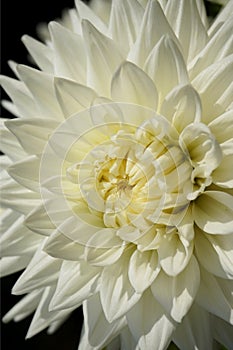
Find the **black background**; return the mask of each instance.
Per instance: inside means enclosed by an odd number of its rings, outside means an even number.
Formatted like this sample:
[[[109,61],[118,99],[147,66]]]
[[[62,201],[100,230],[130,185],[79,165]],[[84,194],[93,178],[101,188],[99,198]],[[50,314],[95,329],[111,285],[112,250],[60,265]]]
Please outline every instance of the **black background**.
[[[36,28],[37,24],[41,22],[48,22],[60,16],[63,9],[73,7],[74,0],[42,0],[36,1],[30,0],[18,0],[14,1],[8,0],[1,0],[1,74],[7,75],[13,77],[14,75],[7,63],[8,60],[12,60],[18,63],[26,64],[30,65],[27,59],[27,51],[21,41],[22,35],[27,34],[35,38],[37,37]],[[32,338],[27,340],[25,338],[32,316],[26,319],[17,323],[13,322],[6,324],[1,324],[1,350],[8,350],[18,349],[29,350],[45,350],[49,349],[64,350],[77,350],[82,322],[82,310],[80,309],[73,313],[69,319],[64,324],[54,335],[49,335],[44,331]],[[1,278],[1,314],[2,316],[22,298],[20,297],[11,295],[11,290],[20,273]],[[2,109],[1,114],[2,117],[10,117],[9,113]],[[1,90],[1,99],[7,98],[7,95]]]

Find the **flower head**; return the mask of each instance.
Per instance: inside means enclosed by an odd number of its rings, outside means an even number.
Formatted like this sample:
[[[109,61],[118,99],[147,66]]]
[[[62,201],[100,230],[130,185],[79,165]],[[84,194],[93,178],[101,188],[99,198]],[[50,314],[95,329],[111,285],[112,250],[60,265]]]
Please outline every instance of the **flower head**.
[[[75,9],[68,11],[63,25],[54,22],[50,23],[44,44],[24,35],[23,41],[40,70],[21,65],[14,66],[19,80],[1,76],[1,83],[13,101],[3,103],[17,118],[3,122],[2,195],[4,233],[1,238],[3,275],[26,268],[14,286],[13,294],[28,294],[5,316],[4,320],[19,319],[35,311],[27,336],[30,337],[48,327],[51,333],[79,306],[83,304],[84,324],[79,349],[101,349],[112,342],[117,349],[166,349],[172,340],[180,349],[212,349],[214,340],[231,349],[232,343],[232,322],[233,234],[232,165],[233,157],[232,128],[233,124],[232,95],[233,55],[232,18],[233,0],[229,2],[210,27],[201,1],[114,0],[110,2],[95,0],[90,7],[77,0]]]

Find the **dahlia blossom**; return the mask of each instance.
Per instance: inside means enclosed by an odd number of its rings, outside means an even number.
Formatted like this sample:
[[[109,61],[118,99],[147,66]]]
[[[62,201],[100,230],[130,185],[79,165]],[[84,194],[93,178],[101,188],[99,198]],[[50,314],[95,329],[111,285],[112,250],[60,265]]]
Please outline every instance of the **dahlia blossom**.
[[[229,1],[210,27],[202,0],[95,0],[88,6],[77,0],[74,9],[67,11],[62,22],[51,22],[46,31],[43,27],[44,43],[25,35],[22,39],[38,68],[10,63],[18,79],[1,76],[1,83],[13,102],[3,101],[4,106],[17,117],[12,120],[2,120],[2,187],[1,192],[3,232],[1,236],[1,270],[4,275],[25,269],[13,288],[13,294],[26,294],[19,303],[5,315],[4,321],[19,320],[35,311],[27,336],[31,337],[46,328],[51,334],[78,306],[83,305],[84,323],[78,350],[117,349],[164,350],[173,342],[180,349],[209,350],[220,344],[233,350],[233,287],[233,191],[233,0]]]

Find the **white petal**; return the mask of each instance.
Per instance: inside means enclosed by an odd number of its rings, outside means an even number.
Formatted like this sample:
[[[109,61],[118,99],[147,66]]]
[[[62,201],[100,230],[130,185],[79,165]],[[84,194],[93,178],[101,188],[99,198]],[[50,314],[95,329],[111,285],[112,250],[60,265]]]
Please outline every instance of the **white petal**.
[[[39,173],[40,159],[35,156],[30,156],[22,161],[16,162],[7,169],[7,171],[10,175],[12,177],[20,184],[25,187],[30,189],[33,191],[39,191]]]
[[[53,65],[53,60],[54,58],[52,49],[48,46],[47,46],[31,37],[27,35],[22,36],[22,40],[27,49],[39,67],[40,68],[47,73],[52,73],[54,72]]]
[[[38,193],[34,192],[31,191],[21,186],[12,179],[9,179],[9,178],[4,181],[2,181],[2,185],[0,187],[1,196],[0,197],[1,204],[3,207],[10,208],[17,211],[18,212],[26,215],[38,205],[41,203],[40,195]]]
[[[43,294],[39,304],[37,308],[31,323],[27,334],[26,339],[33,337],[33,336],[49,326],[52,322],[62,319],[64,319],[74,310],[70,309],[62,311],[53,311],[49,312],[48,307],[54,292],[54,287],[46,287]]]
[[[25,87],[24,83],[14,79],[3,76],[0,77],[0,82],[2,86],[6,92],[10,97],[14,103],[20,116],[25,118],[30,117],[32,117],[38,114],[38,110],[34,100],[33,99],[31,92]]]
[[[112,75],[118,66],[124,60],[120,53],[114,41],[97,31],[97,30],[91,23],[86,20],[82,22],[83,34],[87,51],[87,85],[91,87],[95,90],[101,95],[108,97],[110,92],[110,84]]]
[[[205,234],[201,230],[196,229],[195,247],[196,251],[197,257],[200,262],[205,269],[216,276],[223,278],[233,279],[233,269],[232,265],[233,251],[233,235],[226,235],[228,236],[218,235],[214,236]],[[205,257],[208,256],[208,259]]]
[[[92,266],[84,262],[63,261],[59,274],[57,285],[49,307],[50,310],[61,310],[74,307],[76,308],[81,305],[83,301],[87,299],[96,292],[97,283],[100,273],[100,269]]]
[[[51,285],[56,282],[61,264],[60,260],[52,258],[44,252],[42,250],[44,243],[38,249],[36,253],[33,257],[30,263],[26,269],[17,281],[13,288],[12,293],[16,294],[22,294],[26,293],[43,286]]]
[[[42,294],[42,290],[35,290],[24,297],[9,311],[7,313],[3,318],[3,323],[7,323],[12,320],[16,321],[16,322],[21,320],[25,318],[29,315],[35,310],[39,303]]]
[[[99,16],[96,15],[94,11],[92,11],[90,7],[86,5],[83,1],[77,0],[75,0],[75,4],[79,15],[82,20],[87,20],[94,24],[97,29],[103,33],[106,33],[108,29],[107,28],[103,21],[101,20]],[[101,11],[106,11],[106,8],[102,8],[104,9]],[[106,7],[107,5],[108,4],[104,4],[105,6]]]
[[[220,61],[224,58],[233,53],[233,39],[232,35],[233,27],[233,22],[231,18],[226,22],[224,22],[220,29],[211,38],[199,54],[195,58],[190,64],[189,71],[190,76],[192,80],[197,74],[215,62]]]
[[[232,325],[231,325],[220,318],[216,317],[212,317],[213,330],[214,338],[219,342],[225,346],[225,348],[230,350],[232,349],[233,339]]]
[[[84,302],[83,308],[84,316],[84,320],[85,326],[87,330],[87,334],[90,345],[99,349],[101,349],[105,346],[120,333],[121,329],[126,325],[126,321],[124,317],[120,319],[109,323],[105,317],[100,300],[99,294],[95,294]]]
[[[163,36],[159,42],[155,46],[148,57],[145,63],[144,69],[154,82],[158,90],[160,98],[160,103],[169,92],[175,87],[180,84],[188,84],[189,80],[185,62],[182,55],[174,41],[168,36]]]
[[[49,24],[49,28],[52,40],[52,44],[54,51],[54,65],[55,75],[62,77],[71,79],[75,80],[79,83],[85,83],[86,71],[86,60],[83,39],[78,35],[70,31],[54,21]]]
[[[213,183],[221,187],[226,188],[232,188],[233,186],[232,166],[233,162],[233,154],[229,154],[224,156],[222,161],[217,169],[213,172],[212,177],[213,179]]]
[[[43,150],[47,141],[48,141],[50,133],[57,127],[58,123],[52,119],[42,119],[38,118],[36,119],[16,119],[8,121],[5,124],[8,129],[16,136],[24,149],[30,154],[40,154]]]
[[[196,77],[192,82],[193,85],[200,95],[202,101],[203,113],[203,119],[205,123],[208,123],[221,114],[229,107],[232,101],[233,87],[232,79],[233,63],[233,55],[230,55],[224,59],[209,66]]]
[[[191,123],[200,122],[202,110],[201,101],[198,94],[191,85],[179,85],[174,88],[165,98],[161,107],[161,114],[165,116],[169,120],[170,120],[175,127],[180,132],[187,126],[191,124]]]
[[[129,62],[124,62],[119,68],[113,77],[111,88],[111,93],[112,97],[115,101],[119,101],[137,104],[154,109],[156,109],[157,105],[157,91],[153,82],[148,75],[135,65]]]
[[[218,15],[215,19],[211,26],[209,30],[209,34],[211,35],[216,32],[216,29],[221,30],[221,25],[229,19],[233,18],[232,17],[233,9],[233,3],[231,0],[227,2],[227,3],[222,9]]]
[[[0,125],[1,147],[1,151],[11,159],[11,160],[16,161],[23,158],[27,156],[27,153],[22,149],[20,144],[16,137],[13,133],[8,130],[4,124],[4,121],[8,121],[4,119]]]
[[[100,295],[101,301],[105,315],[106,319],[111,322],[121,317],[126,314],[129,309],[140,299],[141,295],[136,293],[130,283],[128,276],[127,266],[129,261],[129,256],[125,256],[125,253],[115,264],[105,267],[102,274],[101,278],[100,287]]]
[[[179,0],[175,0],[173,1],[169,1],[165,12],[168,19],[171,25],[181,44],[184,53],[184,57],[189,61],[205,46],[207,39],[207,34],[204,26],[200,17],[196,1],[190,0],[181,1]]]
[[[10,256],[25,255],[23,254],[29,255],[33,255],[43,238],[39,235],[35,234],[27,229],[24,225],[24,216],[19,216],[12,224],[8,225],[7,229],[3,231],[3,233],[0,237],[0,248],[1,256]]]
[[[0,273],[1,277],[3,277],[11,274],[21,270],[25,268],[27,266],[31,259],[31,255],[22,255],[24,256],[8,257],[4,257],[1,259],[0,260]]]
[[[164,14],[158,1],[149,0],[143,17],[141,27],[136,41],[134,45],[130,51],[128,57],[129,60],[135,63],[141,67],[143,67],[148,56],[154,47],[161,37],[167,34],[177,43],[177,39],[174,34]]]
[[[121,331],[120,335],[121,343],[121,350],[139,350],[139,347],[132,335],[128,327],[127,326]]]
[[[132,285],[137,293],[141,293],[145,291],[151,284],[159,273],[160,269],[158,265],[158,256],[156,251],[150,251],[142,252],[135,250],[130,259],[129,264],[129,279]]]
[[[63,120],[63,116],[59,105],[56,98],[53,82],[53,76],[32,68],[22,65],[18,65],[17,70],[21,78],[32,94],[34,98],[40,112],[41,116]]]
[[[78,84],[74,81],[66,79],[60,78],[55,77],[54,81],[57,98],[65,117],[67,117],[84,109],[89,107],[97,95],[93,90],[89,88],[84,85]]]
[[[62,259],[74,261],[78,261],[78,260],[83,258],[84,254],[84,246],[74,242],[63,234],[62,234],[57,230],[52,234],[46,242],[44,247],[44,251],[52,257]]]
[[[173,231],[175,232],[169,233],[162,238],[158,249],[159,261],[162,268],[167,275],[172,276],[176,276],[184,270],[188,263],[190,259],[193,249],[193,245],[192,241],[188,243],[180,237],[178,231]]]
[[[105,228],[102,230],[100,230],[91,236],[86,245],[85,250],[85,258],[87,262],[96,266],[104,266],[115,263],[119,259],[123,252],[125,243],[121,239],[117,237],[115,229],[109,228]]]
[[[232,286],[232,281],[222,279],[218,279],[211,274],[206,271],[205,269],[201,268],[201,280],[200,287],[197,294],[196,299],[197,303],[203,308],[207,311],[231,323],[233,322],[233,318],[232,301],[232,297],[226,296],[224,294],[224,280],[229,284],[228,289]],[[221,286],[221,281],[223,282]]]
[[[156,350],[161,350],[166,349],[170,342],[172,334],[175,328],[174,323],[166,314],[163,309],[160,305],[154,298],[150,291],[148,289],[143,295],[140,301],[127,313],[127,317],[128,325],[133,336],[140,349],[154,349],[156,345]]]
[[[198,264],[195,258],[196,257],[192,257],[189,262],[185,269],[178,275],[174,277],[167,276],[164,272],[161,271],[157,278],[156,278],[151,287],[152,292],[154,296],[157,300],[171,316],[176,322],[181,322],[183,317],[186,315],[192,304],[196,296],[197,291],[199,287],[200,279],[200,274]]]
[[[233,142],[233,110],[228,111],[212,121],[209,125],[209,127],[212,132],[215,136],[217,140],[220,144],[223,144],[227,142]]]
[[[119,43],[126,54],[129,50],[129,49],[135,41],[138,33],[143,15],[143,9],[140,5],[137,0],[123,1],[125,0],[114,0],[112,3],[111,13],[109,25],[110,30],[112,37],[114,41]],[[122,37],[122,28],[124,28],[124,34]]]
[[[233,203],[232,196],[226,193],[218,191],[207,191],[197,198],[193,207],[193,213],[194,219],[196,224],[207,233],[220,234],[224,234],[233,233]]]
[[[193,305],[189,313],[183,320],[181,324],[179,325],[174,333],[173,340],[179,349],[183,350],[192,349],[213,349],[213,339],[210,327],[210,323],[209,314],[201,308],[196,304],[193,304]]]

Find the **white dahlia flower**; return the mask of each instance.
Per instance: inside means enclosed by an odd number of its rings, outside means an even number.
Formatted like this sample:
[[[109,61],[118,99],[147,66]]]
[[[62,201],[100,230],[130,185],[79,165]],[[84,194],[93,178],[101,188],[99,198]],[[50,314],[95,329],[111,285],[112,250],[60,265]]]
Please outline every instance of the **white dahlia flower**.
[[[19,320],[35,311],[27,336],[31,337],[45,328],[51,333],[79,306],[83,304],[84,322],[79,349],[120,349],[163,350],[172,342],[180,349],[212,350],[219,343],[233,350],[233,287],[233,191],[233,0],[229,1],[209,28],[202,0],[116,0],[110,1],[96,0],[88,7],[82,1],[76,0],[76,8],[67,12],[64,23],[50,22],[46,42],[42,43],[28,36],[23,36],[23,41],[39,69],[11,64],[19,80],[1,76],[1,83],[13,102],[2,102],[17,118],[2,121],[2,187],[1,192],[3,231],[1,238],[1,268],[3,276],[26,268],[13,288],[13,294],[26,294],[20,302],[4,316],[4,321]]]

